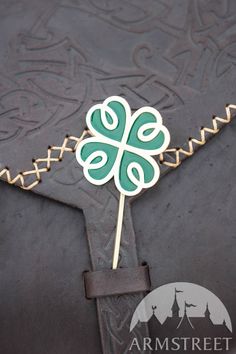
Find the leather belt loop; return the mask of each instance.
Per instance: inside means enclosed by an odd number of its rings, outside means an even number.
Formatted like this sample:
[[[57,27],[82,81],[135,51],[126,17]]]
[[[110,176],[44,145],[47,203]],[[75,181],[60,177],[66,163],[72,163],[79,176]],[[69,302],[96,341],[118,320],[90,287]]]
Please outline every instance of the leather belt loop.
[[[151,283],[149,273],[149,267],[146,265],[143,266],[128,268],[106,269],[97,271],[90,271],[84,272],[85,294],[88,299],[97,298],[108,296],[128,294],[140,292],[144,292],[149,291],[151,287]]]

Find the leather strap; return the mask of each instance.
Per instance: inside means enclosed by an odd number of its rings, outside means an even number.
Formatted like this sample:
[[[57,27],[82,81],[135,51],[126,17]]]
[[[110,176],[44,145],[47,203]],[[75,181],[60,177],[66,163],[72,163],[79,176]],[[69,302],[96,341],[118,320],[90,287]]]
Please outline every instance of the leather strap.
[[[149,268],[146,264],[145,266],[133,267],[129,268],[107,269],[98,271],[94,271],[84,272],[85,294],[88,299],[116,295],[120,295],[141,292],[149,291],[151,287],[149,272]]]

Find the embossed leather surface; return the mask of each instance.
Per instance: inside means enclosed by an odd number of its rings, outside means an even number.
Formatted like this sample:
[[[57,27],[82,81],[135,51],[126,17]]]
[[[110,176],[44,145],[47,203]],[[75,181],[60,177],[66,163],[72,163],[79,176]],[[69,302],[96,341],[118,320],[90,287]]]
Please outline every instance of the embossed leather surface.
[[[0,0],[0,168],[7,166],[14,172],[32,168],[31,159],[46,156],[47,145],[60,144],[67,133],[79,136],[85,125],[85,114],[91,105],[113,94],[125,96],[134,110],[147,104],[159,109],[171,133],[173,146],[182,145],[191,136],[195,136],[200,125],[208,125],[213,114],[224,115],[224,104],[235,103],[235,38],[235,1],[229,1],[118,1],[72,1]],[[63,312],[59,294],[54,308],[53,280],[56,275],[47,271],[47,260],[51,255],[61,277],[62,268],[61,255],[46,253],[50,234],[56,243],[58,233],[68,252],[75,254],[76,242],[87,236],[91,262],[90,266],[88,253],[80,257],[80,252],[73,268],[72,264],[65,266],[69,274],[77,268],[78,279],[85,266],[97,270],[110,267],[117,210],[117,195],[112,181],[103,187],[92,186],[83,178],[82,171],[71,154],[46,175],[34,192],[79,209],[78,211],[54,204],[59,209],[61,226],[54,230],[54,211],[46,226],[33,218],[47,212],[43,208],[30,206],[45,203],[47,209],[51,202],[1,184],[1,217],[4,223],[1,228],[1,240],[5,245],[3,256],[8,258],[1,269],[3,300],[0,311],[3,316],[0,347],[4,347],[4,354],[39,353],[75,353],[81,343],[81,353],[98,353],[102,351],[97,333],[99,320],[104,353],[126,353],[129,340],[128,326],[131,315],[142,296],[136,295],[98,301],[98,317],[92,302],[88,307],[89,315],[84,315],[83,283],[64,283],[66,294],[78,292],[78,302]],[[235,286],[233,257],[234,231],[234,180],[235,124],[233,123],[186,164],[162,179],[161,183],[133,202],[132,211],[127,201],[121,256],[121,266],[136,266],[146,260],[153,270],[152,282],[155,286],[171,281],[194,281],[211,289],[223,299],[233,317],[236,313],[234,303]],[[30,238],[20,244],[20,234],[24,239],[32,233],[36,240],[42,235],[40,252],[45,270],[40,269],[38,281],[34,262],[40,262],[33,251]],[[11,273],[22,270],[23,288],[19,292],[13,279],[21,279],[18,272],[16,277]],[[22,203],[27,212],[21,225],[17,218],[15,208],[21,212]],[[39,316],[43,306],[46,312],[45,327]],[[29,252],[28,258],[16,256],[26,248]],[[78,239],[70,242],[68,238],[74,237],[78,227]],[[85,328],[93,334],[85,340]],[[83,221],[87,230],[79,230]],[[43,344],[48,332],[48,345]],[[9,246],[8,236],[14,238]],[[10,201],[6,206],[5,194]],[[63,228],[63,220],[69,227]],[[15,312],[19,322],[14,321]],[[35,284],[30,277],[36,277]]]

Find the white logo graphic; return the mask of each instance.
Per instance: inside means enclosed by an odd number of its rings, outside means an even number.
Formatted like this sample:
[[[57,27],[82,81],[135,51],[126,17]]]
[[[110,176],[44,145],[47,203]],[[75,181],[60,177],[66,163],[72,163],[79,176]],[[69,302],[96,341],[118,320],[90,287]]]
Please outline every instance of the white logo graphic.
[[[134,336],[130,350],[138,349],[141,351],[149,350],[158,351],[182,351],[194,352],[206,350],[226,352],[229,350],[232,333],[232,323],[228,311],[220,299],[210,291],[203,287],[195,284],[183,282],[178,282],[161,286],[150,293],[143,299],[136,309],[131,320],[130,329],[131,334],[135,334],[135,329],[140,328],[144,325],[149,327],[152,333],[150,337],[145,337],[142,341]]]

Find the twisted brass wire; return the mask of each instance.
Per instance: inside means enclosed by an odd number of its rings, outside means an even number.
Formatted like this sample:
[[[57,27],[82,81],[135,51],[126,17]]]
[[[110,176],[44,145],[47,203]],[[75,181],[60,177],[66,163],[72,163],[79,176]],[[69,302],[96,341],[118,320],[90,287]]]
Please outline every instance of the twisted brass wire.
[[[83,140],[85,136],[90,135],[89,130],[84,130],[80,137],[70,136],[66,136],[61,146],[49,146],[47,150],[47,157],[32,160],[33,168],[32,170],[24,171],[19,173],[14,177],[12,177],[9,168],[6,167],[0,170],[0,178],[9,183],[10,184],[14,184],[25,190],[30,190],[37,186],[41,181],[41,175],[46,172],[50,171],[53,163],[62,161],[65,152],[74,153],[79,143]],[[200,138],[189,138],[186,149],[185,147],[176,147],[167,149],[164,153],[160,154],[159,159],[160,163],[169,167],[174,168],[178,167],[182,161],[191,156],[196,152],[198,148],[204,145],[209,139],[220,131],[222,127],[231,122],[233,115],[231,114],[231,110],[236,110],[236,105],[230,104],[225,107],[226,117],[223,118],[215,116],[212,119],[212,127],[201,127],[200,132]],[[56,156],[52,156],[53,152],[59,152]]]

